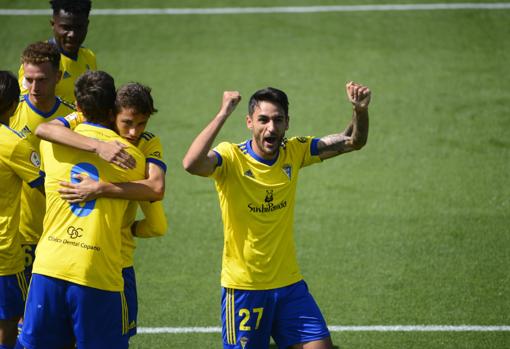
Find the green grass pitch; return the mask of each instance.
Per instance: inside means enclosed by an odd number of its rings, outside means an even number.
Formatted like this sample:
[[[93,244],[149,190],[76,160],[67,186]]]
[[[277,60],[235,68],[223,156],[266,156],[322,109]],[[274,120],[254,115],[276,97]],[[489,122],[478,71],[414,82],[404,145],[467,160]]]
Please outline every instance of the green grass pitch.
[[[303,170],[298,191],[296,214],[296,241],[303,274],[330,325],[510,325],[510,39],[510,10],[460,10],[286,14],[161,16],[91,16],[86,45],[96,51],[99,68],[113,74],[118,85],[132,80],[151,85],[159,113],[153,116],[148,129],[163,138],[168,168],[165,204],[170,226],[167,236],[161,239],[139,241],[136,257],[139,298],[139,327],[187,327],[220,326],[220,274],[222,241],[222,225],[213,181],[191,176],[183,171],[180,161],[193,138],[218,110],[223,90],[239,90],[245,99],[221,132],[216,143],[223,140],[242,141],[250,136],[244,124],[247,98],[257,89],[268,86],[279,87],[289,94],[291,122],[288,135],[325,135],[343,130],[351,115],[344,91],[345,82],[352,79],[368,85],[373,90],[369,139],[366,148]],[[343,348],[509,348],[510,332],[333,332],[334,345]],[[49,16],[0,16],[0,68],[17,72],[20,52],[30,42],[50,38]],[[367,1],[219,1],[94,1],[94,8],[155,7],[193,7],[361,4],[376,3]],[[131,348],[221,348],[221,334],[189,334],[138,334],[132,341]],[[2,1],[1,8],[47,8],[46,1]]]

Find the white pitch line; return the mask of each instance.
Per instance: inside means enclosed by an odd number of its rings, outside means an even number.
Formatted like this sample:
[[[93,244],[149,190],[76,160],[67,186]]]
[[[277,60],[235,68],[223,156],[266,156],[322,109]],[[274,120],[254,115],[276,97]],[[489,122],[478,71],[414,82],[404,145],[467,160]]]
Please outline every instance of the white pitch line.
[[[348,5],[326,6],[300,6],[278,7],[237,7],[215,8],[159,8],[109,9],[92,9],[91,15],[201,15],[246,14],[283,13],[307,13],[330,12],[351,12],[374,11],[406,11],[429,10],[499,10],[510,9],[510,3],[443,3],[421,4],[398,4],[376,5]],[[19,16],[51,15],[51,10],[43,9],[0,9],[0,15]]]
[[[330,332],[510,332],[510,326],[489,326],[467,325],[460,325],[456,326],[450,325],[403,325],[381,326],[378,325],[374,326],[328,326]],[[202,333],[221,333],[221,327],[156,327],[152,328],[148,327],[138,327],[137,332],[141,334],[162,334],[166,333],[171,334]]]

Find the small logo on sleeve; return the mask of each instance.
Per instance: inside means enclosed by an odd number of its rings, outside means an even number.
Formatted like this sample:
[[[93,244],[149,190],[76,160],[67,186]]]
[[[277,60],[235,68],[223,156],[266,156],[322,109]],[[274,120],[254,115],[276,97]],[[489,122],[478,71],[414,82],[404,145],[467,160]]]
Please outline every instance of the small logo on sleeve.
[[[32,164],[36,167],[40,167],[41,163],[40,158],[38,153],[34,151],[33,150],[30,156],[30,160]]]
[[[161,157],[161,152],[157,151],[154,152],[149,155],[152,157],[154,157],[160,159]]]

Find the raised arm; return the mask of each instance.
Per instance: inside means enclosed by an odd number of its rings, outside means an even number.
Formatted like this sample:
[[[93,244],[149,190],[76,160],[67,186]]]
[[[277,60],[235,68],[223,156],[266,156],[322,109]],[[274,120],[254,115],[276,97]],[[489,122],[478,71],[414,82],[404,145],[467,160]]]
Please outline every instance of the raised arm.
[[[185,170],[192,174],[202,176],[208,176],[212,174],[217,164],[217,157],[211,149],[213,142],[227,119],[235,109],[241,99],[239,92],[235,91],[225,91],[223,95],[222,104],[220,110],[214,118],[199,134],[192,143],[183,159],[182,163]]]
[[[351,81],[346,84],[346,92],[349,100],[353,106],[353,111],[352,120],[343,132],[326,136],[320,138],[317,147],[321,159],[325,160],[341,154],[361,149],[367,143],[369,122],[368,115],[368,107],[371,97],[371,92],[369,88]]]
[[[134,168],[136,165],[134,158],[124,150],[125,146],[121,143],[116,141],[106,142],[87,137],[79,134],[66,127],[58,118],[49,122],[43,123],[36,128],[35,133],[39,138],[55,143],[86,151],[95,153],[103,159],[125,169]]]

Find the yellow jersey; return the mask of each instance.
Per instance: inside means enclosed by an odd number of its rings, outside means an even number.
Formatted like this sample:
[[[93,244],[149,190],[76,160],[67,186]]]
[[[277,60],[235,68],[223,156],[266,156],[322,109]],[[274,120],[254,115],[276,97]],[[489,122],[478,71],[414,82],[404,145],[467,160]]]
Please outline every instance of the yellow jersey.
[[[131,226],[135,221],[139,205],[145,216],[143,224],[137,231],[142,234],[147,231],[149,235],[139,237],[151,237],[149,232],[166,230],[167,222],[162,203],[161,201],[151,202],[142,202],[130,201],[124,217],[124,221],[122,227],[122,244],[123,268],[130,267],[134,265],[134,251],[136,248],[136,243],[131,230]],[[163,161],[163,149],[159,137],[149,132],[143,132],[138,143],[137,147],[145,157],[146,163],[153,163],[159,166],[166,172],[166,165]],[[85,121],[83,114],[79,112],[75,112],[64,117],[57,118],[67,127],[73,130],[80,124]]]
[[[32,272],[69,281],[78,284],[108,291],[123,291],[121,243],[121,228],[128,201],[119,199],[100,198],[81,204],[70,204],[61,198],[58,190],[60,181],[76,181],[75,174],[87,174],[91,179],[112,182],[122,182],[139,180],[145,178],[144,158],[139,150],[120,137],[115,132],[100,125],[85,122],[76,127],[75,133],[105,141],[119,141],[127,146],[126,150],[135,158],[137,165],[135,169],[129,170],[122,169],[99,158],[95,154],[43,141],[40,146],[43,162],[43,167],[46,171],[46,203],[47,209],[44,221],[44,229],[36,251],[36,257]]]
[[[261,158],[251,149],[251,140],[238,144],[222,142],[214,150],[218,158],[218,164],[211,176],[214,180],[218,194],[224,228],[224,244],[222,262],[221,283],[223,287],[236,289],[261,290],[283,287],[299,281],[302,277],[297,262],[293,232],[293,216],[298,173],[301,168],[320,161],[317,150],[317,139],[310,137],[296,137],[290,139],[280,146],[277,158],[273,161],[268,161]]]
[[[122,228],[122,244],[123,268],[133,266],[134,262],[134,251],[136,247],[136,243],[131,230],[131,225],[135,222],[138,206],[140,206],[145,216],[145,218],[153,228],[158,231],[162,230],[166,230],[167,222],[162,203],[161,201],[152,202],[141,202],[131,201],[128,206],[125,216],[125,221]],[[161,143],[158,137],[149,132],[143,132],[137,146],[144,156],[147,163],[154,163],[161,167],[166,173],[166,165],[162,160],[163,152]]]
[[[44,174],[40,169],[40,158],[37,152],[27,140],[23,139],[22,135],[0,123],[0,183],[2,194],[0,198],[0,275],[9,275],[17,273],[24,270],[24,255],[22,251],[20,237],[18,231],[20,212],[20,194],[22,182],[26,182],[31,188],[36,187],[44,184]],[[39,191],[36,189],[30,189],[34,191]]]
[[[37,126],[44,122],[50,121],[58,117],[62,117],[74,111],[74,106],[56,97],[54,107],[48,112],[43,112],[30,102],[29,95],[21,95],[20,102],[14,114],[9,121],[9,126],[24,136],[38,152],[40,140],[34,133]],[[37,244],[42,232],[42,224],[45,211],[45,197],[39,190],[32,190],[25,182],[22,186],[21,199],[21,208],[20,225],[19,230],[21,234],[21,240],[22,244]]]
[[[96,57],[93,51],[81,46],[76,57],[70,57],[61,52],[61,60],[59,69],[62,73],[61,79],[56,86],[56,95],[69,102],[75,103],[74,88],[74,84],[78,77],[88,70],[97,70]],[[24,70],[22,64],[18,72],[20,88],[22,93],[23,94],[27,92],[24,82]],[[55,40],[52,39],[47,41],[55,45]]]

